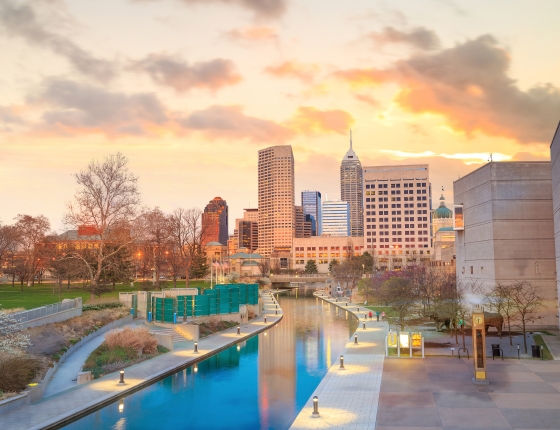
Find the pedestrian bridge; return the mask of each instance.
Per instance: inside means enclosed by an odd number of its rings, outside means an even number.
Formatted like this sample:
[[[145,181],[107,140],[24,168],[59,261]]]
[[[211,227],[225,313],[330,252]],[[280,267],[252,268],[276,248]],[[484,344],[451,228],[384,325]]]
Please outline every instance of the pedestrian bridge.
[[[332,283],[332,277],[326,274],[299,274],[297,275],[271,275],[270,279],[273,284],[276,283]]]

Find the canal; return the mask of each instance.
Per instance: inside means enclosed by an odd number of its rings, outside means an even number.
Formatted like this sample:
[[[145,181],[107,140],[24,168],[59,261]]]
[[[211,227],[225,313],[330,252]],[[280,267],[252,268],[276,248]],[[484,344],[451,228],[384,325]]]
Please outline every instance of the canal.
[[[313,297],[311,290],[292,291],[277,296],[284,315],[280,323],[267,331],[229,348],[193,366],[184,369],[64,427],[68,429],[113,429],[117,430],[148,429],[287,429],[291,424],[330,367],[335,361],[357,327],[357,321],[347,312]]]

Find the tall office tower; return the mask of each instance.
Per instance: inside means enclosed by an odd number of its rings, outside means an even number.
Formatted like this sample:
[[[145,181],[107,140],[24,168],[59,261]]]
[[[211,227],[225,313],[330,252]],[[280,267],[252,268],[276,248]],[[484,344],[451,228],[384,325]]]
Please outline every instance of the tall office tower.
[[[363,214],[363,186],[362,167],[357,155],[353,150],[352,145],[352,135],[350,130],[350,148],[344,157],[341,164],[340,171],[341,195],[341,200],[349,203],[350,209],[350,236],[359,237],[363,237],[364,233]]]
[[[295,214],[295,235],[294,237],[298,238],[311,237],[311,217],[305,214],[303,206],[294,206]]]
[[[306,191],[301,192],[301,200],[305,215],[310,215],[312,218],[312,236],[318,236],[321,234],[321,230],[322,206],[321,193],[318,191]]]
[[[254,252],[258,247],[258,208],[252,208],[250,209],[244,209],[244,217],[241,219],[236,219],[236,229],[234,230],[234,234],[238,239],[238,245],[239,249],[244,248]]]
[[[228,207],[226,201],[219,197],[215,197],[206,206],[202,215],[202,223],[207,232],[204,244],[211,242],[218,242],[226,246],[228,242]]]
[[[429,180],[429,168],[427,164],[417,165],[383,166],[364,167],[365,199],[365,245],[367,250],[378,256],[383,265],[392,270],[402,268],[404,264],[430,259],[431,247],[431,219],[430,215],[431,201],[431,188]]]
[[[290,253],[295,230],[295,215],[294,208],[295,200],[294,177],[294,162],[292,148],[288,145],[270,147],[259,151],[258,170],[258,202],[259,218],[258,231],[259,253],[267,258],[274,250],[286,250]]]
[[[348,202],[338,201],[324,201],[322,209],[322,234],[328,234],[332,236],[350,236],[350,206]]]

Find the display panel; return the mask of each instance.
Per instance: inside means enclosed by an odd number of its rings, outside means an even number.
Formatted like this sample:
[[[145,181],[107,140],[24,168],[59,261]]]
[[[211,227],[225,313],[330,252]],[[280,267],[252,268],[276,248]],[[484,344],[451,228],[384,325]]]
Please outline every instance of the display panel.
[[[456,205],[452,208],[454,208],[453,226],[453,230],[459,231],[464,230],[464,220],[463,209],[463,205]]]

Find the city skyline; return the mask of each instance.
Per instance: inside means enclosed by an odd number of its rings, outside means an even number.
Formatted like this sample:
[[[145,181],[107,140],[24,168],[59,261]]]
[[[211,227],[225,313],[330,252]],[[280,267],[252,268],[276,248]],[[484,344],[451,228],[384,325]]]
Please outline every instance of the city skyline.
[[[0,112],[0,146],[2,195],[9,204],[0,213],[1,222],[10,223],[18,213],[45,214],[58,232],[62,230],[62,212],[76,190],[71,175],[93,160],[120,151],[129,158],[131,169],[137,172],[144,205],[169,212],[180,206],[202,207],[217,194],[230,202],[230,212],[238,217],[244,207],[257,207],[255,151],[276,144],[292,144],[296,161],[296,190],[316,189],[336,197],[339,186],[336,171],[346,148],[346,131],[352,126],[355,148],[363,165],[425,163],[431,166],[433,187],[445,186],[447,201],[452,205],[451,182],[486,161],[491,151],[495,160],[546,160],[560,105],[558,62],[549,52],[560,31],[553,19],[560,11],[558,2],[542,1],[537,9],[525,2],[496,1],[489,5],[469,2],[408,1],[400,4],[334,1],[314,14],[314,1],[236,2],[159,1],[141,2],[118,0],[105,4],[90,0],[37,2],[6,0],[0,6],[0,45],[5,55],[0,77],[4,91]]]

